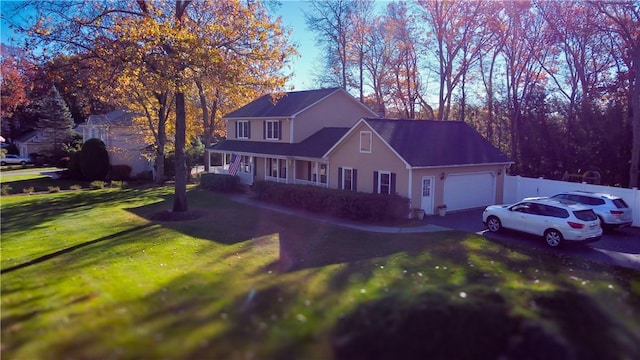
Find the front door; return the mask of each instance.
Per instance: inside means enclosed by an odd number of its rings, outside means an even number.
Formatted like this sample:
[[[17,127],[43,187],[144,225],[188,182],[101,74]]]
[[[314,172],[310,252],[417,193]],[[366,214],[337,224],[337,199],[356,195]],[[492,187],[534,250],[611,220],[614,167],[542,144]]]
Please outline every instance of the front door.
[[[433,186],[436,179],[432,176],[423,176],[422,179],[421,205],[421,208],[424,210],[426,214],[433,214]]]

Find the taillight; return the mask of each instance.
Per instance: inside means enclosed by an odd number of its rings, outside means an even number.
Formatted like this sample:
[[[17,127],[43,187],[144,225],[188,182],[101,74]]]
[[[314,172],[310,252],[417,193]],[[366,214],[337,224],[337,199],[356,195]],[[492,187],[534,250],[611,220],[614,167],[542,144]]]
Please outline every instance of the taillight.
[[[576,229],[580,229],[584,228],[584,224],[580,223],[578,223],[569,221],[567,222],[570,227]]]
[[[610,213],[614,215],[622,215],[624,212],[620,210],[610,210]]]

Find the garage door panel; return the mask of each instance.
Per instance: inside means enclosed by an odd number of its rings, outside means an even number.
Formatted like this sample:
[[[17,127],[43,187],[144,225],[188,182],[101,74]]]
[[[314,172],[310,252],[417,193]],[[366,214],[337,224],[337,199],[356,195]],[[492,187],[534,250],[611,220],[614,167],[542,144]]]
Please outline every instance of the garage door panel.
[[[452,174],[447,177],[444,182],[444,201],[447,206],[448,210],[461,210],[482,207],[489,205],[494,204],[496,187],[494,174],[489,172],[483,172],[481,173],[457,174]]]

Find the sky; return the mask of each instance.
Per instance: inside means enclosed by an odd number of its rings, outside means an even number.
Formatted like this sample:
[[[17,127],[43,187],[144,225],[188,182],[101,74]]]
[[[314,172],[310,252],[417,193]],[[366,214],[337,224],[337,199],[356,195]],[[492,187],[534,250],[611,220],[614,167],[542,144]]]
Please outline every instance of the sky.
[[[274,18],[278,16],[282,17],[282,22],[283,26],[291,30],[290,42],[297,45],[299,55],[291,58],[290,65],[294,75],[287,85],[297,90],[306,90],[316,88],[317,86],[314,81],[314,74],[316,70],[322,66],[321,60],[321,52],[317,47],[314,34],[307,29],[304,12],[309,11],[310,5],[309,1],[291,0],[281,0],[281,6],[278,7],[273,14]],[[0,40],[5,44],[11,45],[10,39],[14,34],[9,28],[7,22],[0,18]],[[11,6],[12,1],[0,0],[0,10],[4,16],[6,9]],[[19,43],[14,42],[14,45],[19,45]],[[26,17],[27,14],[22,14]]]

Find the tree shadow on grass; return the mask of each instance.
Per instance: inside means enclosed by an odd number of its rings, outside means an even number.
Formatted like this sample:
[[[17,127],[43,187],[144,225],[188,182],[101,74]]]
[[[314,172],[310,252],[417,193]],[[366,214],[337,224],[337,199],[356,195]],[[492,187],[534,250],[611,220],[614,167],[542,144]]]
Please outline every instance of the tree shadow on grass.
[[[72,246],[47,254],[28,261],[26,262],[9,267],[0,270],[0,274],[8,273],[41,263],[61,256],[83,248],[92,245],[105,241],[121,238],[123,236],[132,233],[141,231],[153,225],[149,223],[129,229],[100,238],[88,241]]]
[[[116,204],[121,205],[130,202],[144,201],[145,198],[152,199],[158,197],[158,191],[163,191],[159,187],[157,192],[153,190],[141,192],[142,191],[134,189],[88,191],[60,194],[53,196],[40,197],[36,195],[27,202],[21,202],[2,205],[1,224],[1,231],[5,233],[11,231],[22,231],[34,229],[41,224],[49,222],[71,213],[81,213],[88,210],[102,207],[107,208],[112,207]],[[3,238],[3,242],[12,240]]]

